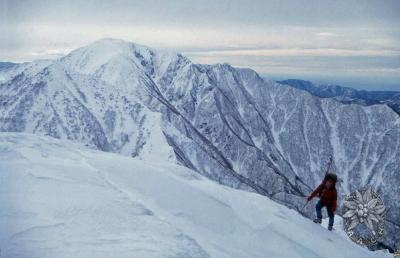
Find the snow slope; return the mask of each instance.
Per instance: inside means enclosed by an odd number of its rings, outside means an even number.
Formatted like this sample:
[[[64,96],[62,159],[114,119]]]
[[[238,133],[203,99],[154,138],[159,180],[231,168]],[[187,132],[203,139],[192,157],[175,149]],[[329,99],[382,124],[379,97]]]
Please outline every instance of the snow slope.
[[[49,257],[138,257],[142,258],[157,257],[186,257],[244,258],[248,257],[307,258],[327,257],[346,258],[391,257],[383,252],[371,252],[352,243],[339,230],[330,232],[282,205],[278,204],[263,196],[222,186],[184,167],[166,163],[151,163],[115,154],[97,151],[67,141],[21,133],[0,133],[0,245],[2,257],[38,257],[42,258]]]

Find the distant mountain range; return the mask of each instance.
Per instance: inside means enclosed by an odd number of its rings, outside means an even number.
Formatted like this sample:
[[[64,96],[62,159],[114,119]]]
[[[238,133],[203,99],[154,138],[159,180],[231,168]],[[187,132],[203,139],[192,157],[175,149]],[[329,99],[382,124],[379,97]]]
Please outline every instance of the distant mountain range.
[[[400,115],[400,91],[375,91],[357,90],[353,88],[348,87],[344,87],[337,85],[331,85],[317,84],[310,81],[295,79],[287,79],[289,80],[276,81],[281,84],[288,85],[297,89],[304,90],[315,96],[326,98],[333,98],[343,103],[347,104],[354,103],[361,104],[366,106],[378,104],[385,104],[392,108],[394,111]]]

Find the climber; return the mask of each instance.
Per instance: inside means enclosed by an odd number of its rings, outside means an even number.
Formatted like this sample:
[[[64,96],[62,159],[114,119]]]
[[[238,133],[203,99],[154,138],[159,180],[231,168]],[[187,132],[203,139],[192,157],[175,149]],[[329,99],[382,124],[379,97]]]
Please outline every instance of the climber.
[[[324,179],[320,185],[307,197],[307,201],[309,201],[317,195],[318,195],[320,199],[316,206],[316,210],[317,218],[313,221],[320,224],[322,221],[322,216],[321,209],[326,206],[329,220],[328,230],[332,231],[334,222],[334,214],[336,210],[337,204],[337,192],[335,187],[337,180],[337,176],[332,173],[327,173],[324,178]]]

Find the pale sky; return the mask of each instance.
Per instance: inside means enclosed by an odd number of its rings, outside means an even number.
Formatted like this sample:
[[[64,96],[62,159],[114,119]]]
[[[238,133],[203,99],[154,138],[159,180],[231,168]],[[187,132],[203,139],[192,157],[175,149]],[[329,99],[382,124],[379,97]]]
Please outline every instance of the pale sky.
[[[108,37],[124,39],[154,48],[167,49],[183,53],[197,63],[229,63],[234,66],[252,68],[261,74],[273,79],[296,78],[310,79],[320,82],[338,83],[347,86],[365,89],[400,90],[400,0],[313,0],[239,1],[215,0],[179,1],[75,0],[66,1],[36,0],[0,0],[0,61],[10,61],[19,62],[47,58],[56,58],[67,53],[76,48],[90,43],[100,38]]]

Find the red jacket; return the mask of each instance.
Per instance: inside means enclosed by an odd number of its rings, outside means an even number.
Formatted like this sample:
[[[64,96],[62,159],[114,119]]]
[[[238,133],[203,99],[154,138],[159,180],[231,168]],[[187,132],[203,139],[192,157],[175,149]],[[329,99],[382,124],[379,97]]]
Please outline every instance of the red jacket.
[[[307,200],[310,200],[318,194],[319,198],[320,196],[320,201],[334,212],[336,211],[337,205],[337,192],[335,187],[334,185],[331,189],[327,189],[325,186],[325,182],[324,182],[318,186],[310,195]]]

